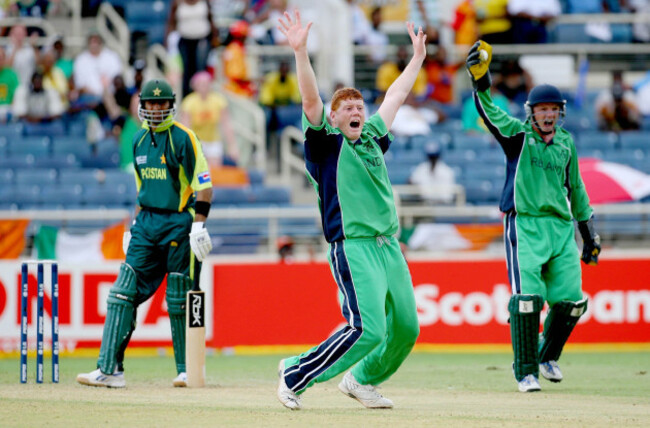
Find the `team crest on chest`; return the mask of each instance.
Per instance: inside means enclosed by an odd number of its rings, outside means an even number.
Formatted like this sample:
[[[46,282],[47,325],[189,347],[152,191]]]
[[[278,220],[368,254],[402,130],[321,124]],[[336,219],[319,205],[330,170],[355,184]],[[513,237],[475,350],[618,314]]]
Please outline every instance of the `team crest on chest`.
[[[166,158],[164,154],[160,157],[161,163],[162,164],[166,164]]]

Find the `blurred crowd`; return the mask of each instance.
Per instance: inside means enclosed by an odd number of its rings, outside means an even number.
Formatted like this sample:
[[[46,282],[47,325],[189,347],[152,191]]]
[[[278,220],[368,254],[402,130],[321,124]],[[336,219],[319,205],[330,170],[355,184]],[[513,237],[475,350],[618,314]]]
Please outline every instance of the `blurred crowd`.
[[[290,0],[175,0],[168,2],[169,10],[165,31],[166,48],[177,64],[177,70],[168,70],[170,79],[178,89],[178,119],[192,128],[202,141],[211,166],[238,166],[239,150],[229,114],[226,92],[246,97],[259,103],[266,111],[269,148],[277,152],[278,136],[283,127],[300,123],[300,98],[296,77],[287,58],[280,59],[262,76],[256,78],[247,65],[247,48],[252,44],[283,45],[286,41],[276,26],[277,18],[292,5]],[[126,65],[116,52],[107,47],[99,32],[92,30],[87,34],[85,49],[74,57],[69,56],[64,37],[59,37],[44,46],[37,46],[38,31],[19,23],[5,30],[10,44],[0,47],[0,122],[47,123],[75,117],[85,121],[88,144],[111,137],[116,143],[127,148],[140,123],[137,114],[139,88],[149,75],[144,58],[131,58]],[[469,99],[460,100],[456,86],[464,67],[458,55],[448,55],[448,49],[471,45],[478,37],[492,44],[549,43],[548,24],[561,13],[611,13],[648,11],[649,0],[459,0],[455,2],[451,22],[443,22],[440,12],[441,0],[403,0],[408,6],[408,18],[424,28],[429,45],[428,54],[410,98],[395,120],[395,133],[409,135],[430,132],[430,125],[444,122],[451,112],[460,112],[463,131],[482,134],[486,130]],[[369,103],[380,102],[385,91],[403,70],[410,55],[406,46],[399,46],[393,55],[389,33],[385,31],[386,7],[372,6],[383,3],[346,0],[352,22],[351,43],[370,47],[367,60],[377,70],[374,87],[365,88]],[[598,127],[603,130],[621,131],[640,128],[643,117],[650,114],[650,76],[633,84],[626,81],[623,70],[612,73],[611,87],[598,96],[595,105]],[[528,71],[516,60],[505,60],[495,66],[493,93],[494,102],[507,111],[520,109],[534,83]],[[45,17],[65,13],[66,2],[59,0],[0,0],[0,17]],[[650,42],[648,27],[634,25],[634,42]],[[94,13],[101,1],[82,1],[85,13]],[[122,150],[124,166],[130,164],[129,150]],[[594,27],[591,34],[601,38],[607,33]],[[444,34],[453,34],[453,40],[445,40]],[[228,26],[217,26],[216,22],[227,22]]]

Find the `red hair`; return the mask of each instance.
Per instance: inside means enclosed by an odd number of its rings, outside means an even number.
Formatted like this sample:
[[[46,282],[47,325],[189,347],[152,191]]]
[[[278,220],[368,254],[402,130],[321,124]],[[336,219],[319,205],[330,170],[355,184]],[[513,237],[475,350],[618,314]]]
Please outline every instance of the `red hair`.
[[[336,111],[339,107],[341,102],[347,100],[363,100],[363,96],[357,89],[349,87],[345,87],[340,89],[336,90],[332,97],[331,102],[331,110]]]

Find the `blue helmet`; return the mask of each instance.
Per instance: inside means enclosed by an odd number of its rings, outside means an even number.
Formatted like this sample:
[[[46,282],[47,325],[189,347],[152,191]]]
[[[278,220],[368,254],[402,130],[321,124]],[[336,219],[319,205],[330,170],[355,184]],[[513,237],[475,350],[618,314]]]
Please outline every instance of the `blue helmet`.
[[[560,114],[562,119],[566,114],[566,102],[558,88],[552,85],[546,84],[535,86],[529,93],[528,98],[524,105],[527,120],[532,120],[532,111],[534,106],[541,103],[555,103],[561,106]]]

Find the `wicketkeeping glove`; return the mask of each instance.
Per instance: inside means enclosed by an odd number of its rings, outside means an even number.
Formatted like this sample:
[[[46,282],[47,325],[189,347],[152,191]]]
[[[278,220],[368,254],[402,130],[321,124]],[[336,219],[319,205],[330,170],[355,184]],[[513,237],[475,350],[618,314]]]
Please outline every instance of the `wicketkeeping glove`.
[[[589,220],[578,223],[578,228],[583,240],[583,250],[581,260],[588,265],[597,265],[598,261],[598,257],[601,251],[600,238],[598,234],[595,231],[593,223],[593,216]]]
[[[204,227],[204,222],[194,222],[192,225],[191,231],[189,235],[191,248],[198,261],[201,262],[205,259],[212,249],[212,243],[208,231]]]
[[[466,61],[466,67],[471,78],[474,89],[480,91],[484,91],[489,89],[492,83],[489,68],[492,57],[492,46],[480,40],[473,45],[468,54]]]

